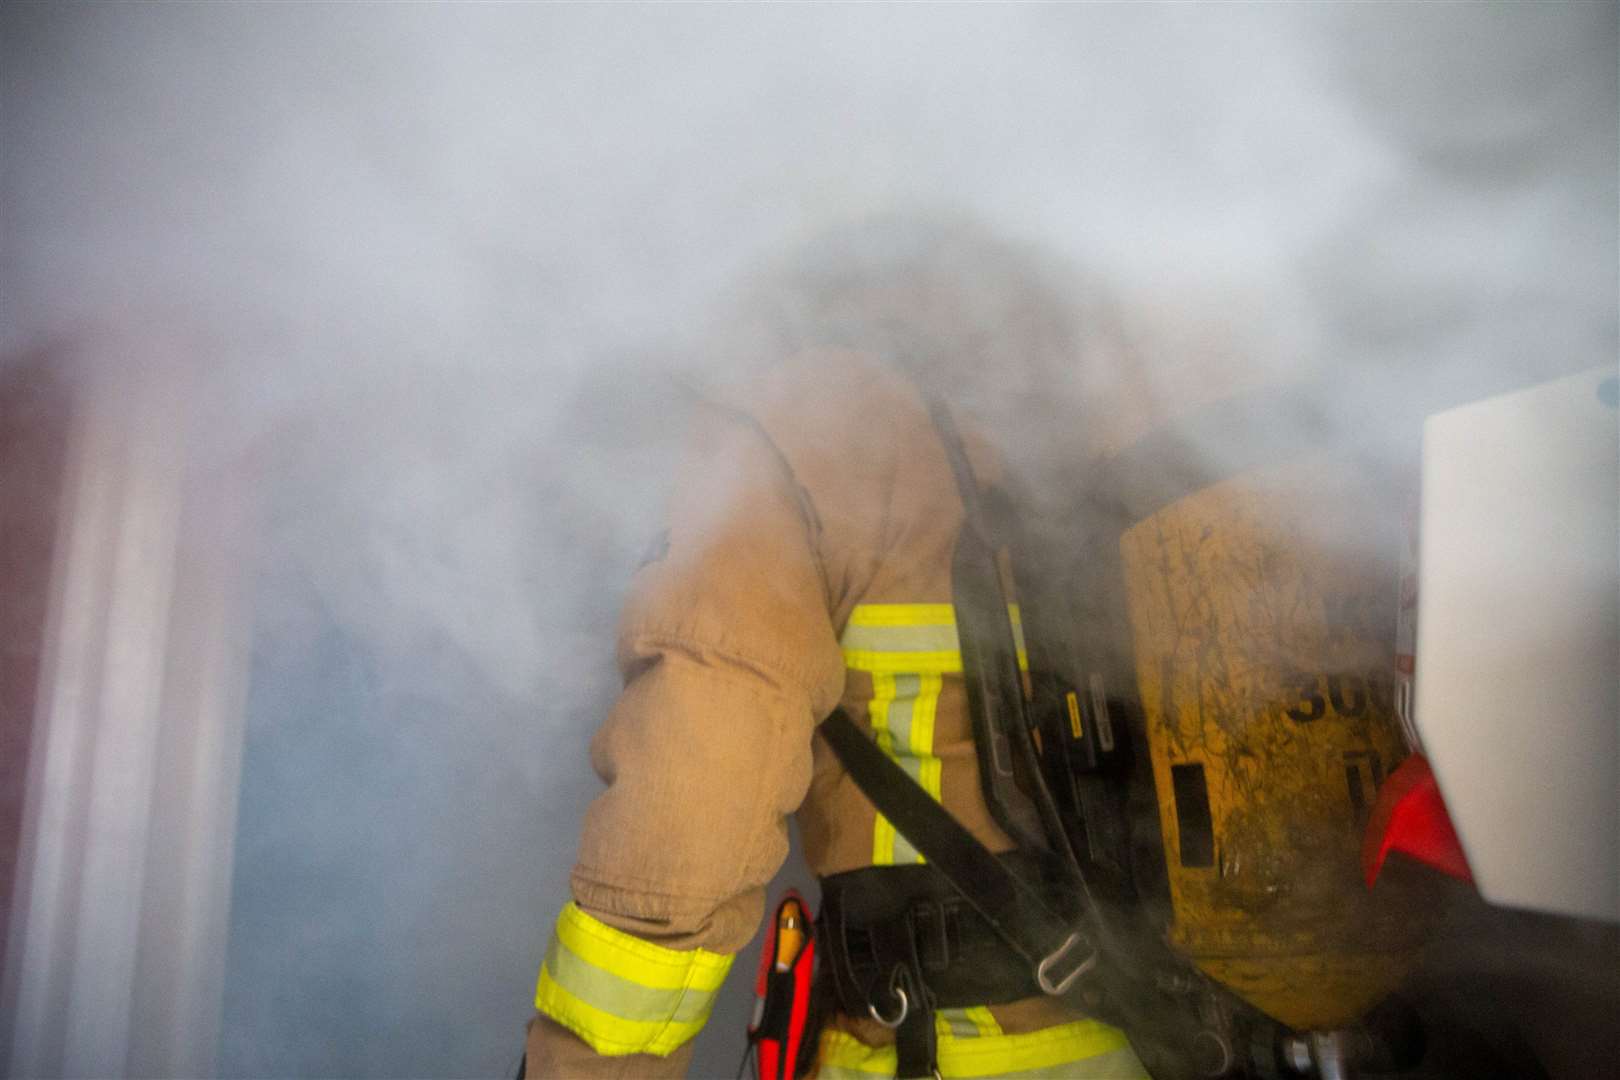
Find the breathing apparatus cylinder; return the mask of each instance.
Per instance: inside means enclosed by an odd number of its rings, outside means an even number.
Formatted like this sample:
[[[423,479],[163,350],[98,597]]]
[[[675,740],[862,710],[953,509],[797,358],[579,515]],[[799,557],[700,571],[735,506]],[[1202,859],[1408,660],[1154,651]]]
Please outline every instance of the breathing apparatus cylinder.
[[[1136,790],[1138,866],[1159,906],[1165,940],[1178,955],[1264,1014],[1297,1031],[1348,1028],[1396,988],[1411,965],[1425,933],[1423,913],[1395,886],[1369,893],[1358,872],[1366,819],[1381,782],[1409,752],[1393,703],[1401,497],[1387,470],[1343,447],[1302,452],[1271,424],[1285,399],[1260,397],[1208,407],[1183,425],[1168,426],[1108,461],[1088,497],[1107,510],[1088,550],[1097,557],[1087,574],[1101,605],[1090,621],[1108,627],[1112,685],[1128,684],[1138,704]],[[1211,442],[1235,449],[1227,459],[1208,457]]]
[[[1204,971],[1273,1018],[1299,1030],[1347,1026],[1399,984],[1415,945],[1408,913],[1378,906],[1359,877],[1359,854],[1366,818],[1383,778],[1407,753],[1393,709],[1395,574],[1387,557],[1399,549],[1367,481],[1345,462],[1318,456],[1246,472],[1186,496],[1125,530],[1119,541],[1135,659],[1174,917],[1169,940]]]

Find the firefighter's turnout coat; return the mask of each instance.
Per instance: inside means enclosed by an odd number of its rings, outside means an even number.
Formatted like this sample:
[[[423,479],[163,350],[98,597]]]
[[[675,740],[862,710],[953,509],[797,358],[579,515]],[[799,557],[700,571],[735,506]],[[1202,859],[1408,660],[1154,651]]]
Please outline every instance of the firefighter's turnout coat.
[[[841,704],[881,747],[994,852],[1013,846],[992,820],[981,792],[951,605],[951,560],[963,510],[942,445],[916,387],[892,366],[854,353],[827,349],[777,365],[701,406],[662,535],[633,579],[617,642],[625,689],[592,744],[592,765],[608,786],[589,808],[571,881],[574,901],[561,912],[541,968],[527,1046],[529,1076],[681,1076],[734,955],[760,928],[767,885],[788,854],[786,816],[797,813],[807,859],[817,875],[922,861],[861,793],[814,733],[818,722]],[[1034,998],[1011,1005],[940,1010],[938,1062],[944,1077],[1129,1077],[1145,1075],[1120,1031]],[[890,1033],[870,1020],[837,1016],[821,1035],[820,1077],[893,1076],[896,1058]],[[993,462],[969,439],[980,482],[992,481]]]

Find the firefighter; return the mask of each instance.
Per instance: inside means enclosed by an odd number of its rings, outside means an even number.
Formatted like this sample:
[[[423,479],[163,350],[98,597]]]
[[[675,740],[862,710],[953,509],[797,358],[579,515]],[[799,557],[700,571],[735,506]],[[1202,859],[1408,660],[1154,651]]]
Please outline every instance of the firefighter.
[[[986,806],[961,677],[962,661],[952,615],[952,556],[963,521],[963,503],[924,394],[945,401],[965,435],[974,477],[987,493],[996,491],[1007,461],[989,435],[1015,422],[1048,424],[1054,441],[1071,435],[1053,420],[1060,379],[1079,362],[1062,307],[1024,252],[967,227],[867,222],[817,244],[755,299],[768,335],[748,339],[768,360],[731,374],[698,405],[664,530],[633,577],[616,649],[626,686],[591,745],[591,763],[607,786],[588,810],[571,879],[573,899],[558,916],[539,976],[524,1065],[528,1076],[681,1076],[735,955],[761,927],[765,888],[788,854],[787,815],[797,815],[806,857],[829,899],[844,897],[841,925],[856,926],[869,904],[872,867],[936,906],[938,934],[914,922],[856,927],[875,948],[910,950],[917,983],[868,987],[865,1002],[834,995],[815,1047],[819,1077],[916,1076],[919,1063],[945,1077],[1003,1075],[1125,1078],[1146,1075],[1123,1032],[1036,992],[1027,971],[984,961],[1001,946],[971,911],[952,904],[917,852],[858,790],[815,731],[839,707],[992,852],[1015,848]]]

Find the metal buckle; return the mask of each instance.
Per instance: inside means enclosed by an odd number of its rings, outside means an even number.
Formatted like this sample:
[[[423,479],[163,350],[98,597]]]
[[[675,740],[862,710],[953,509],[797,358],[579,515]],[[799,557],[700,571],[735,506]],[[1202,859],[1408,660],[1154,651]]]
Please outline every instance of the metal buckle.
[[[1079,931],[1073,931],[1057,949],[1043,959],[1038,966],[1036,973],[1037,984],[1044,993],[1051,996],[1059,996],[1067,992],[1078,978],[1096,964],[1097,956],[1094,950],[1080,963],[1060,980],[1054,983],[1051,976],[1051,969],[1058,964],[1078,945],[1082,944],[1083,939]]]

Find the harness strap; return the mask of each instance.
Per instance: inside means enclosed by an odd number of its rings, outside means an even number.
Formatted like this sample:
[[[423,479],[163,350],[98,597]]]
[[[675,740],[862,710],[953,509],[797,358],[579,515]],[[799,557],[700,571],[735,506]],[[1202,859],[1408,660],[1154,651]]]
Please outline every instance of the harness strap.
[[[897,1080],[938,1080],[940,1074],[938,1064],[938,1037],[935,1024],[935,1011],[927,996],[927,991],[914,972],[904,972],[903,982],[910,985],[918,1000],[908,1012],[896,1030]]]
[[[896,963],[916,963],[936,1009],[1002,1004],[1041,995],[1030,968],[1021,957],[931,865],[867,867],[822,878],[822,907],[818,929],[818,953],[845,1013],[864,1016],[870,1001],[885,1001],[873,991],[885,983]],[[1015,863],[1014,872],[1031,881],[1045,878],[1038,861],[1019,853],[1007,853],[998,859]]]
[[[1095,949],[1081,931],[1052,912],[1034,888],[1015,875],[869,739],[840,708],[821,724],[819,731],[859,789],[913,846],[1029,965],[1042,992],[1062,996],[1096,961]]]
[[[914,1080],[938,1077],[938,1047],[933,997],[922,981],[913,955],[912,959],[893,965],[882,988],[874,988],[877,997],[886,998],[887,1015],[873,1002],[869,1002],[868,1014],[884,1026],[894,1031],[897,1061],[896,1080]]]

